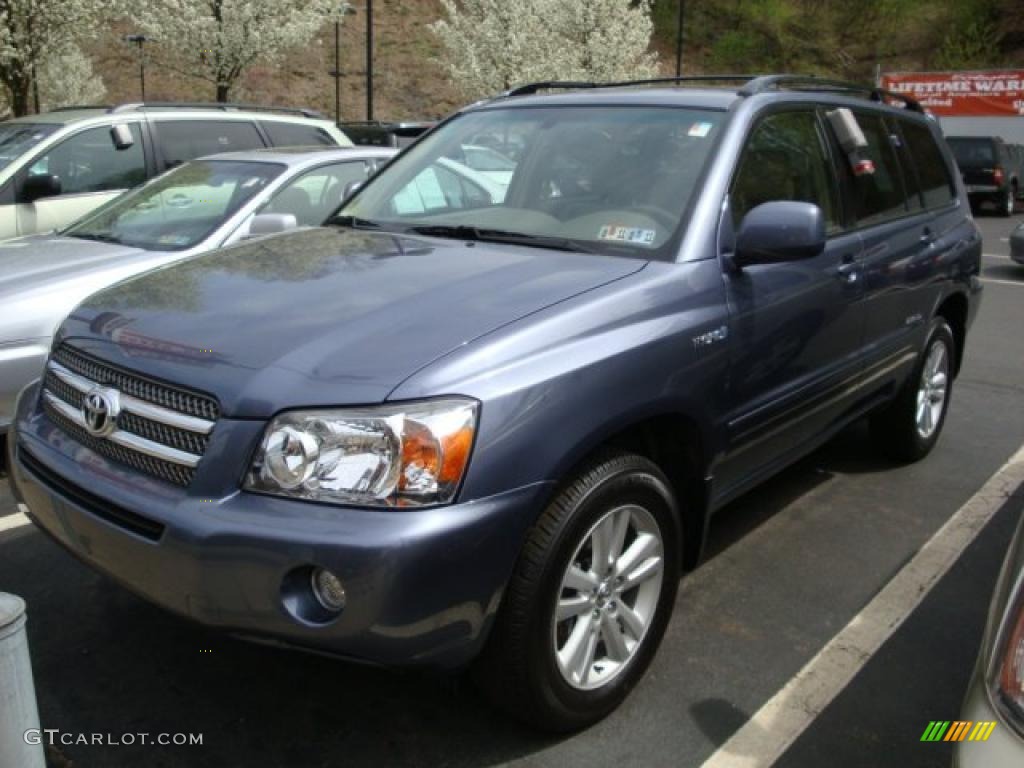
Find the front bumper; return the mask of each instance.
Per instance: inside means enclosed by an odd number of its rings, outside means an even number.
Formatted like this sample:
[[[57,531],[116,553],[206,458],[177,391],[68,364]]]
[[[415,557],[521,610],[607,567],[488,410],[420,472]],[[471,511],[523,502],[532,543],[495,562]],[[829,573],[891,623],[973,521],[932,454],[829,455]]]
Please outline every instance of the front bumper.
[[[1024,265],[1024,235],[1019,236],[1011,236],[1010,241],[1010,256],[1012,260],[1020,264]]]
[[[1017,735],[1013,728],[1004,722],[993,706],[984,685],[980,671],[976,669],[965,700],[960,719],[974,723],[983,722],[997,722],[987,742],[955,742],[954,749],[953,765],[959,768],[1018,768],[1024,764],[1024,740]]]
[[[455,667],[470,661],[482,647],[526,532],[548,488],[540,484],[465,503],[424,510],[373,510],[336,507],[240,492],[237,478],[225,477],[223,492],[200,496],[213,488],[181,489],[148,478],[108,460],[69,439],[36,410],[34,386],[24,393],[8,447],[11,484],[35,524],[91,567],[105,573],[145,599],[200,622],[246,636],[390,666],[421,665]],[[343,581],[348,597],[346,608],[334,620],[309,619],[308,578],[301,578],[313,565],[329,569]],[[226,458],[217,455],[227,435],[258,435],[260,424],[220,420],[204,462],[213,463]]]

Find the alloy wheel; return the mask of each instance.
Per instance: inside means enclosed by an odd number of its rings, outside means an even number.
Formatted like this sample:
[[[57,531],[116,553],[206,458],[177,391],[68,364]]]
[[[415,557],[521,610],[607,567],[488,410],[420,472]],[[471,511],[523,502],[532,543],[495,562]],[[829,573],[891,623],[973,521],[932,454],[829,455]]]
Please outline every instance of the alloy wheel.
[[[946,344],[938,340],[930,348],[922,370],[917,397],[916,424],[919,435],[926,440],[931,437],[938,427],[946,401],[949,370],[949,357]]]
[[[636,505],[618,506],[604,514],[580,541],[563,575],[553,623],[553,643],[557,666],[564,680],[575,689],[591,690],[603,687],[619,675],[636,655],[652,622],[662,588],[664,561],[664,547],[659,527],[650,511]]]

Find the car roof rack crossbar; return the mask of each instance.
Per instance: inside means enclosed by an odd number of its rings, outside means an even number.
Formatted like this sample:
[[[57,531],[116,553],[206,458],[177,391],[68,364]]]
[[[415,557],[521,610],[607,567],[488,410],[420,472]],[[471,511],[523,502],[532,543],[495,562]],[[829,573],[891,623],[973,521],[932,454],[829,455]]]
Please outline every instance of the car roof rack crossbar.
[[[918,101],[908,96],[876,87],[844,81],[809,76],[787,75],[767,75],[754,78],[738,91],[741,96],[749,96],[768,91],[785,89],[856,94],[862,94],[874,102],[887,103],[892,100],[901,102],[906,109],[917,112],[925,112]]]
[[[604,82],[580,81],[542,81],[524,84],[510,89],[500,94],[497,98],[503,98],[534,94],[542,90],[594,89],[641,85],[667,84],[678,83],[684,84],[691,83],[740,82],[747,82],[757,77],[752,75],[726,75],[707,75],[651,78],[645,79]]]
[[[316,110],[301,107],[271,106],[230,102],[180,102],[148,101],[146,102],[128,102],[111,107],[107,110],[113,113],[133,111],[140,111],[148,109],[206,109],[226,111],[242,111],[269,112],[298,115],[309,118],[324,119],[324,115]]]

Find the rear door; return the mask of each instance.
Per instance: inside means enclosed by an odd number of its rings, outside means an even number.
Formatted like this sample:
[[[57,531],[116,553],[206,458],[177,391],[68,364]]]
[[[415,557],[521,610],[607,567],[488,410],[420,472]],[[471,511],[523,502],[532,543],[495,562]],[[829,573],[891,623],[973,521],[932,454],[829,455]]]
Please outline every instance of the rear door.
[[[860,371],[864,326],[860,269],[861,242],[858,235],[844,229],[833,159],[815,108],[811,106],[768,114],[755,125],[740,158],[730,191],[731,226],[738,229],[746,212],[765,202],[781,200],[812,202],[825,212],[829,237],[824,252],[817,257],[776,264],[753,265],[724,275],[730,312],[731,362],[727,453],[715,473],[721,494],[728,496],[785,463],[827,432],[847,409]]]
[[[894,388],[913,366],[924,329],[934,307],[935,279],[942,249],[938,245],[944,232],[937,219],[940,212],[953,206],[952,183],[944,160],[927,125],[858,110],[854,113],[869,143],[864,155],[872,161],[873,172],[854,175],[849,164],[843,168],[846,194],[852,208],[851,214],[864,242],[864,283],[866,314],[866,384],[874,391]]]
[[[266,145],[255,123],[248,120],[222,120],[175,119],[161,117],[151,118],[157,147],[157,156],[161,159],[163,168],[170,168],[192,159],[218,153],[262,148]]]

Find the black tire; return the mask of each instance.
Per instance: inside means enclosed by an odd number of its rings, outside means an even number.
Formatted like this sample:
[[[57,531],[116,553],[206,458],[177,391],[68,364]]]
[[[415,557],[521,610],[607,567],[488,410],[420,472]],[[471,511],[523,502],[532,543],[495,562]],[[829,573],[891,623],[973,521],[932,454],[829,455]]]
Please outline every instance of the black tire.
[[[564,732],[580,729],[599,721],[617,707],[643,675],[655,655],[672,612],[680,576],[681,531],[680,514],[670,483],[655,464],[643,457],[628,453],[604,454],[588,464],[562,488],[531,529],[503,597],[503,601],[485,649],[474,668],[475,679],[494,704],[516,718],[545,731]],[[595,690],[581,690],[569,684],[558,667],[555,651],[555,608],[561,594],[563,574],[596,523],[611,511],[627,503],[648,510],[661,536],[663,563],[660,591],[647,627],[633,654],[614,677]]]
[[[933,320],[925,346],[920,355],[913,371],[896,400],[871,417],[871,432],[877,447],[892,458],[902,462],[912,462],[924,458],[933,448],[941,433],[953,392],[953,373],[956,357],[955,339],[949,326],[943,317],[938,317]],[[944,345],[947,364],[945,392],[938,419],[933,419],[934,429],[929,435],[923,435],[918,426],[919,394],[922,384],[922,375],[933,349],[939,344]]]
[[[1006,191],[999,199],[997,206],[997,211],[1000,216],[1006,218],[1010,217],[1015,213],[1016,201],[1015,190],[1010,186]]]

